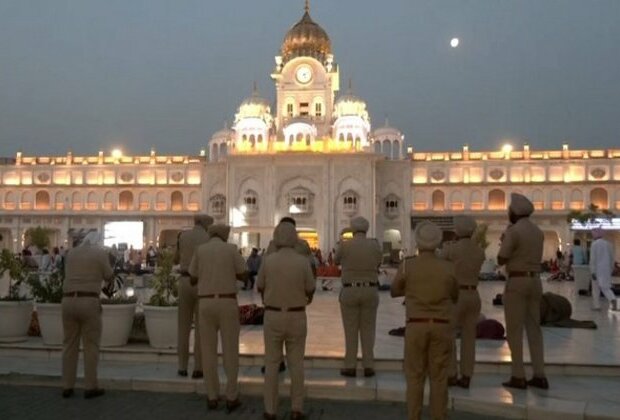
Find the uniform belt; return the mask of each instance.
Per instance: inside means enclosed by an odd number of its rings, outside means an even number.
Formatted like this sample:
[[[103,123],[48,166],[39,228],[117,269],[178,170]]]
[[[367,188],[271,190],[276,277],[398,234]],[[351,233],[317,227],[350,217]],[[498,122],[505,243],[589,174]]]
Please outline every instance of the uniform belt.
[[[476,290],[477,288],[477,286],[473,285],[459,285],[459,289],[464,290]]]
[[[433,323],[448,324],[450,320],[439,318],[408,318],[406,323]]]
[[[207,299],[216,298],[227,298],[236,299],[237,296],[236,293],[227,293],[223,294],[214,294],[200,295],[197,297],[202,298],[209,298]]]
[[[509,277],[535,277],[539,275],[539,272],[533,271],[509,271],[508,274]]]
[[[343,284],[343,287],[347,288],[350,287],[377,287],[379,283],[375,282],[355,282],[357,283],[353,283]]]
[[[99,297],[99,293],[95,292],[87,292],[75,291],[73,292],[69,292],[63,293],[64,298],[65,297],[93,297],[97,298]]]
[[[305,311],[305,306],[293,307],[287,307],[289,308],[284,307],[280,308],[281,307],[265,306],[265,310],[281,312],[301,312]]]

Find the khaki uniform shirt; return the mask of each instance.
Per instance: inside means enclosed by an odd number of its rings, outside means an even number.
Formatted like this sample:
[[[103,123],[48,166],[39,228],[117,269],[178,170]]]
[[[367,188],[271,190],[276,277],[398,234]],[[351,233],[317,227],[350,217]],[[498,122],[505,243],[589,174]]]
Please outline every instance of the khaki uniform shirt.
[[[521,218],[515,224],[511,226],[505,231],[503,240],[501,244],[498,256],[507,259],[506,268],[508,272],[513,271],[529,271],[540,272],[543,251],[544,233],[528,218]]]
[[[209,240],[209,236],[203,227],[195,225],[191,230],[183,231],[179,236],[177,245],[178,259],[177,263],[180,265],[180,270],[184,272],[188,271],[194,253],[199,246],[205,243]]]
[[[446,243],[441,251],[440,256],[445,259],[454,263],[456,275],[459,285],[477,286],[478,284],[480,269],[485,258],[485,254],[478,244],[470,238],[462,238],[457,241]]]
[[[405,259],[401,264],[392,285],[393,296],[405,296],[406,314],[407,318],[437,318],[449,320],[452,316],[453,304],[457,301],[459,292],[453,263],[439,258],[432,253],[422,252],[419,256]]]
[[[342,284],[348,284],[358,282],[377,282],[378,276],[377,270],[382,261],[382,253],[381,248],[377,240],[373,238],[367,238],[362,235],[355,235],[352,239],[348,241],[340,243],[336,251],[335,260],[335,264],[342,266]]]
[[[220,237],[213,237],[207,242],[199,246],[195,252],[188,270],[191,276],[198,278],[197,290],[199,296],[213,294],[228,294],[237,293],[237,280],[236,275],[243,274],[246,270],[245,262],[243,258],[239,253],[237,247],[233,244],[226,243]]]
[[[109,255],[103,248],[89,245],[83,245],[72,249],[67,252],[65,259],[65,278],[63,288],[63,292],[93,292],[99,294],[101,291],[101,285],[102,281],[108,281],[112,279],[114,275],[109,259]]]
[[[312,293],[315,288],[315,280],[309,263],[307,257],[300,255],[295,248],[284,247],[273,253],[265,257],[259,271],[257,281],[257,288],[263,291],[263,298],[265,306],[271,306],[284,308],[307,306],[308,301],[307,295]]]

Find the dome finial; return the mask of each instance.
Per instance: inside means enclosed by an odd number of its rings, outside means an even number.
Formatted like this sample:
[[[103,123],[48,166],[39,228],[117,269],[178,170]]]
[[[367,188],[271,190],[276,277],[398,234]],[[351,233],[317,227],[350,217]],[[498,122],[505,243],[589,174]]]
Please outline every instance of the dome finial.
[[[389,119],[387,114],[385,114],[385,126],[386,128],[389,127]]]
[[[351,95],[353,94],[352,79],[353,78],[349,78],[348,83],[348,94]]]
[[[309,0],[305,0],[305,4],[304,9],[306,13],[309,13],[310,9],[310,4]]]
[[[252,95],[253,97],[257,97],[259,94],[256,80],[254,80],[253,83]]]

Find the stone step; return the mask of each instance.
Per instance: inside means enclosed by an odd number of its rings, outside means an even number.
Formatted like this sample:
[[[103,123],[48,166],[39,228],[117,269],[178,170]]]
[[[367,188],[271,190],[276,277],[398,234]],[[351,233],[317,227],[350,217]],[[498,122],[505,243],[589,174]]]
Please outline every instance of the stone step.
[[[551,389],[547,391],[535,390],[507,390],[499,384],[507,377],[502,374],[477,374],[473,380],[471,389],[450,388],[450,409],[505,418],[550,420],[595,419],[603,420],[620,418],[620,405],[614,402],[615,396],[620,395],[620,381],[610,378],[559,376],[550,375]],[[379,372],[375,378],[344,378],[338,375],[337,370],[312,368],[305,371],[306,394],[308,398],[319,399],[405,402],[405,380],[402,372]],[[100,386],[110,389],[156,392],[175,392],[204,394],[204,381],[177,377],[175,363],[102,361],[99,368]],[[60,360],[19,359],[0,356],[0,384],[61,387],[60,376]],[[242,366],[239,372],[240,391],[242,395],[263,395],[263,377],[258,366]],[[280,394],[286,398],[290,391],[290,383],[287,372],[280,375]],[[220,377],[223,389],[225,378],[220,368]],[[425,392],[426,402],[428,398],[428,386]],[[83,386],[80,379],[77,387]]]
[[[177,359],[176,349],[154,349],[145,344],[132,344],[127,346],[102,348],[100,354],[100,359],[107,361],[131,361],[165,363],[175,363]],[[0,344],[0,357],[22,356],[33,358],[59,359],[62,355],[62,347],[45,345],[39,340],[31,340],[20,343]],[[596,364],[562,363],[547,362],[545,371],[550,375],[620,376],[620,365]],[[510,375],[510,362],[507,358],[503,360],[476,360],[475,372],[482,373]],[[329,369],[336,370],[342,367],[342,357],[320,356],[307,356],[305,358],[305,368],[310,369]],[[402,360],[390,359],[376,359],[375,369],[379,372],[403,372]],[[240,354],[240,366],[255,367],[264,365],[264,357],[260,354]]]

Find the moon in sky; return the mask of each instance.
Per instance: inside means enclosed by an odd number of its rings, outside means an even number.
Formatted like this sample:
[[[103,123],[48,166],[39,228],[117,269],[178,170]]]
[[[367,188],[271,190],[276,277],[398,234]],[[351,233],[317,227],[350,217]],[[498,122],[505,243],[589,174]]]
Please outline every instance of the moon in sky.
[[[459,46],[460,42],[459,38],[455,38],[457,37],[451,39],[450,44],[452,48],[457,48]]]

